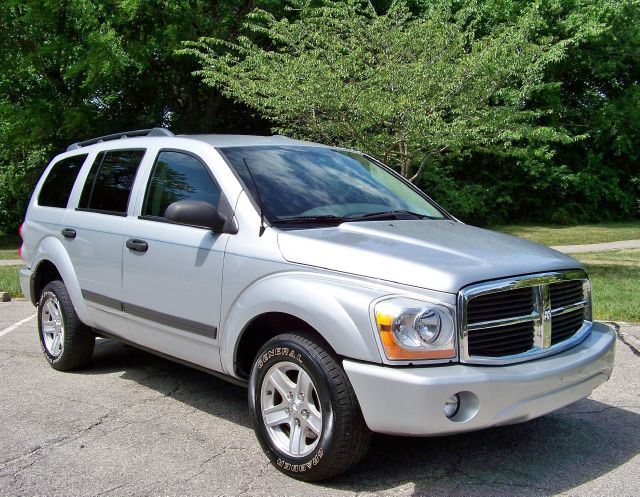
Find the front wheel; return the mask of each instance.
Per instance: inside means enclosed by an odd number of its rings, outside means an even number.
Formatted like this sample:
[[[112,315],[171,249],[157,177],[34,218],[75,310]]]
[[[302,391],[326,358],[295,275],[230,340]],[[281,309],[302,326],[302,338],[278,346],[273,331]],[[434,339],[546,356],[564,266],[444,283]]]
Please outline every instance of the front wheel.
[[[251,416],[257,436],[266,454],[277,469],[288,475],[301,480],[316,481],[332,477],[345,471],[363,457],[369,446],[371,435],[363,419],[355,394],[343,369],[333,356],[314,341],[302,336],[293,334],[283,334],[272,339],[264,345],[258,354],[252,369],[249,390],[249,401]]]

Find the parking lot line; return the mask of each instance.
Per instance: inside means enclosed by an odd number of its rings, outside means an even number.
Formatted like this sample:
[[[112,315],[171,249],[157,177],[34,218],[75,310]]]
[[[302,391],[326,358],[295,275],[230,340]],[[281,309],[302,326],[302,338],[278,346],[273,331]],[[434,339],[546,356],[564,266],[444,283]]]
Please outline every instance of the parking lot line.
[[[35,317],[35,312],[34,314],[17,322],[1,331],[0,332],[0,337],[1,337],[13,331],[22,325],[30,321]]]

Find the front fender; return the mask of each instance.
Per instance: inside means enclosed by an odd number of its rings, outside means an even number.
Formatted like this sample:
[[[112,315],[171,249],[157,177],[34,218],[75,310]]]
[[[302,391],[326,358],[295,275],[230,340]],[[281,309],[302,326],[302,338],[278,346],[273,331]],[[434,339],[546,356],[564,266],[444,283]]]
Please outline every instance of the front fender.
[[[316,330],[339,355],[357,360],[381,363],[381,356],[375,340],[373,327],[369,315],[369,306],[372,300],[382,296],[381,291],[367,286],[354,284],[345,278],[301,272],[287,272],[271,275],[259,280],[242,292],[229,309],[222,327],[220,340],[223,366],[227,374],[235,375],[236,348],[245,329],[255,318],[263,314],[273,312],[286,313],[304,321]]]
[[[40,264],[45,261],[49,261],[55,265],[63,280],[79,319],[88,326],[95,326],[90,316],[89,310],[84,301],[78,279],[68,254],[61,242],[53,236],[46,236],[39,243],[34,252],[31,266],[35,275]]]

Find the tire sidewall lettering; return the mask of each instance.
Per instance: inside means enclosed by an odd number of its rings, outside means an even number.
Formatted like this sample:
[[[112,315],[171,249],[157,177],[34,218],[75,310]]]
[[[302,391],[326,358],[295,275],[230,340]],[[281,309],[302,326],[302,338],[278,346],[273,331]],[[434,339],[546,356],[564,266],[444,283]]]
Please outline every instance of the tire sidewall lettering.
[[[311,460],[301,464],[292,464],[280,458],[277,459],[277,465],[282,468],[288,471],[294,472],[305,472],[313,467],[318,465],[323,456],[324,452],[322,448],[320,448],[315,455]]]
[[[294,360],[303,365],[302,355],[294,350],[288,347],[274,347],[269,350],[263,353],[258,360],[257,364],[257,368],[261,370],[265,364],[272,358],[277,356],[281,356],[286,357]]]

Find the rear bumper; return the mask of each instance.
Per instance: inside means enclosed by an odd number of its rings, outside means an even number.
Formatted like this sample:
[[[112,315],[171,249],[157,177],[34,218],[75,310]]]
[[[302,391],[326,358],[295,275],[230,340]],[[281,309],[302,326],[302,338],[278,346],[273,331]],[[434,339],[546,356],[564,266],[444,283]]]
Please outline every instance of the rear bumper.
[[[583,342],[561,353],[529,362],[503,366],[452,365],[417,368],[393,368],[344,360],[344,367],[356,393],[367,425],[374,432],[404,435],[444,435],[527,421],[558,409],[590,395],[593,389],[609,379],[613,365],[615,345],[615,331],[603,323],[594,323],[591,333]],[[450,420],[445,415],[443,409],[446,400],[457,392],[461,397],[459,412]]]

